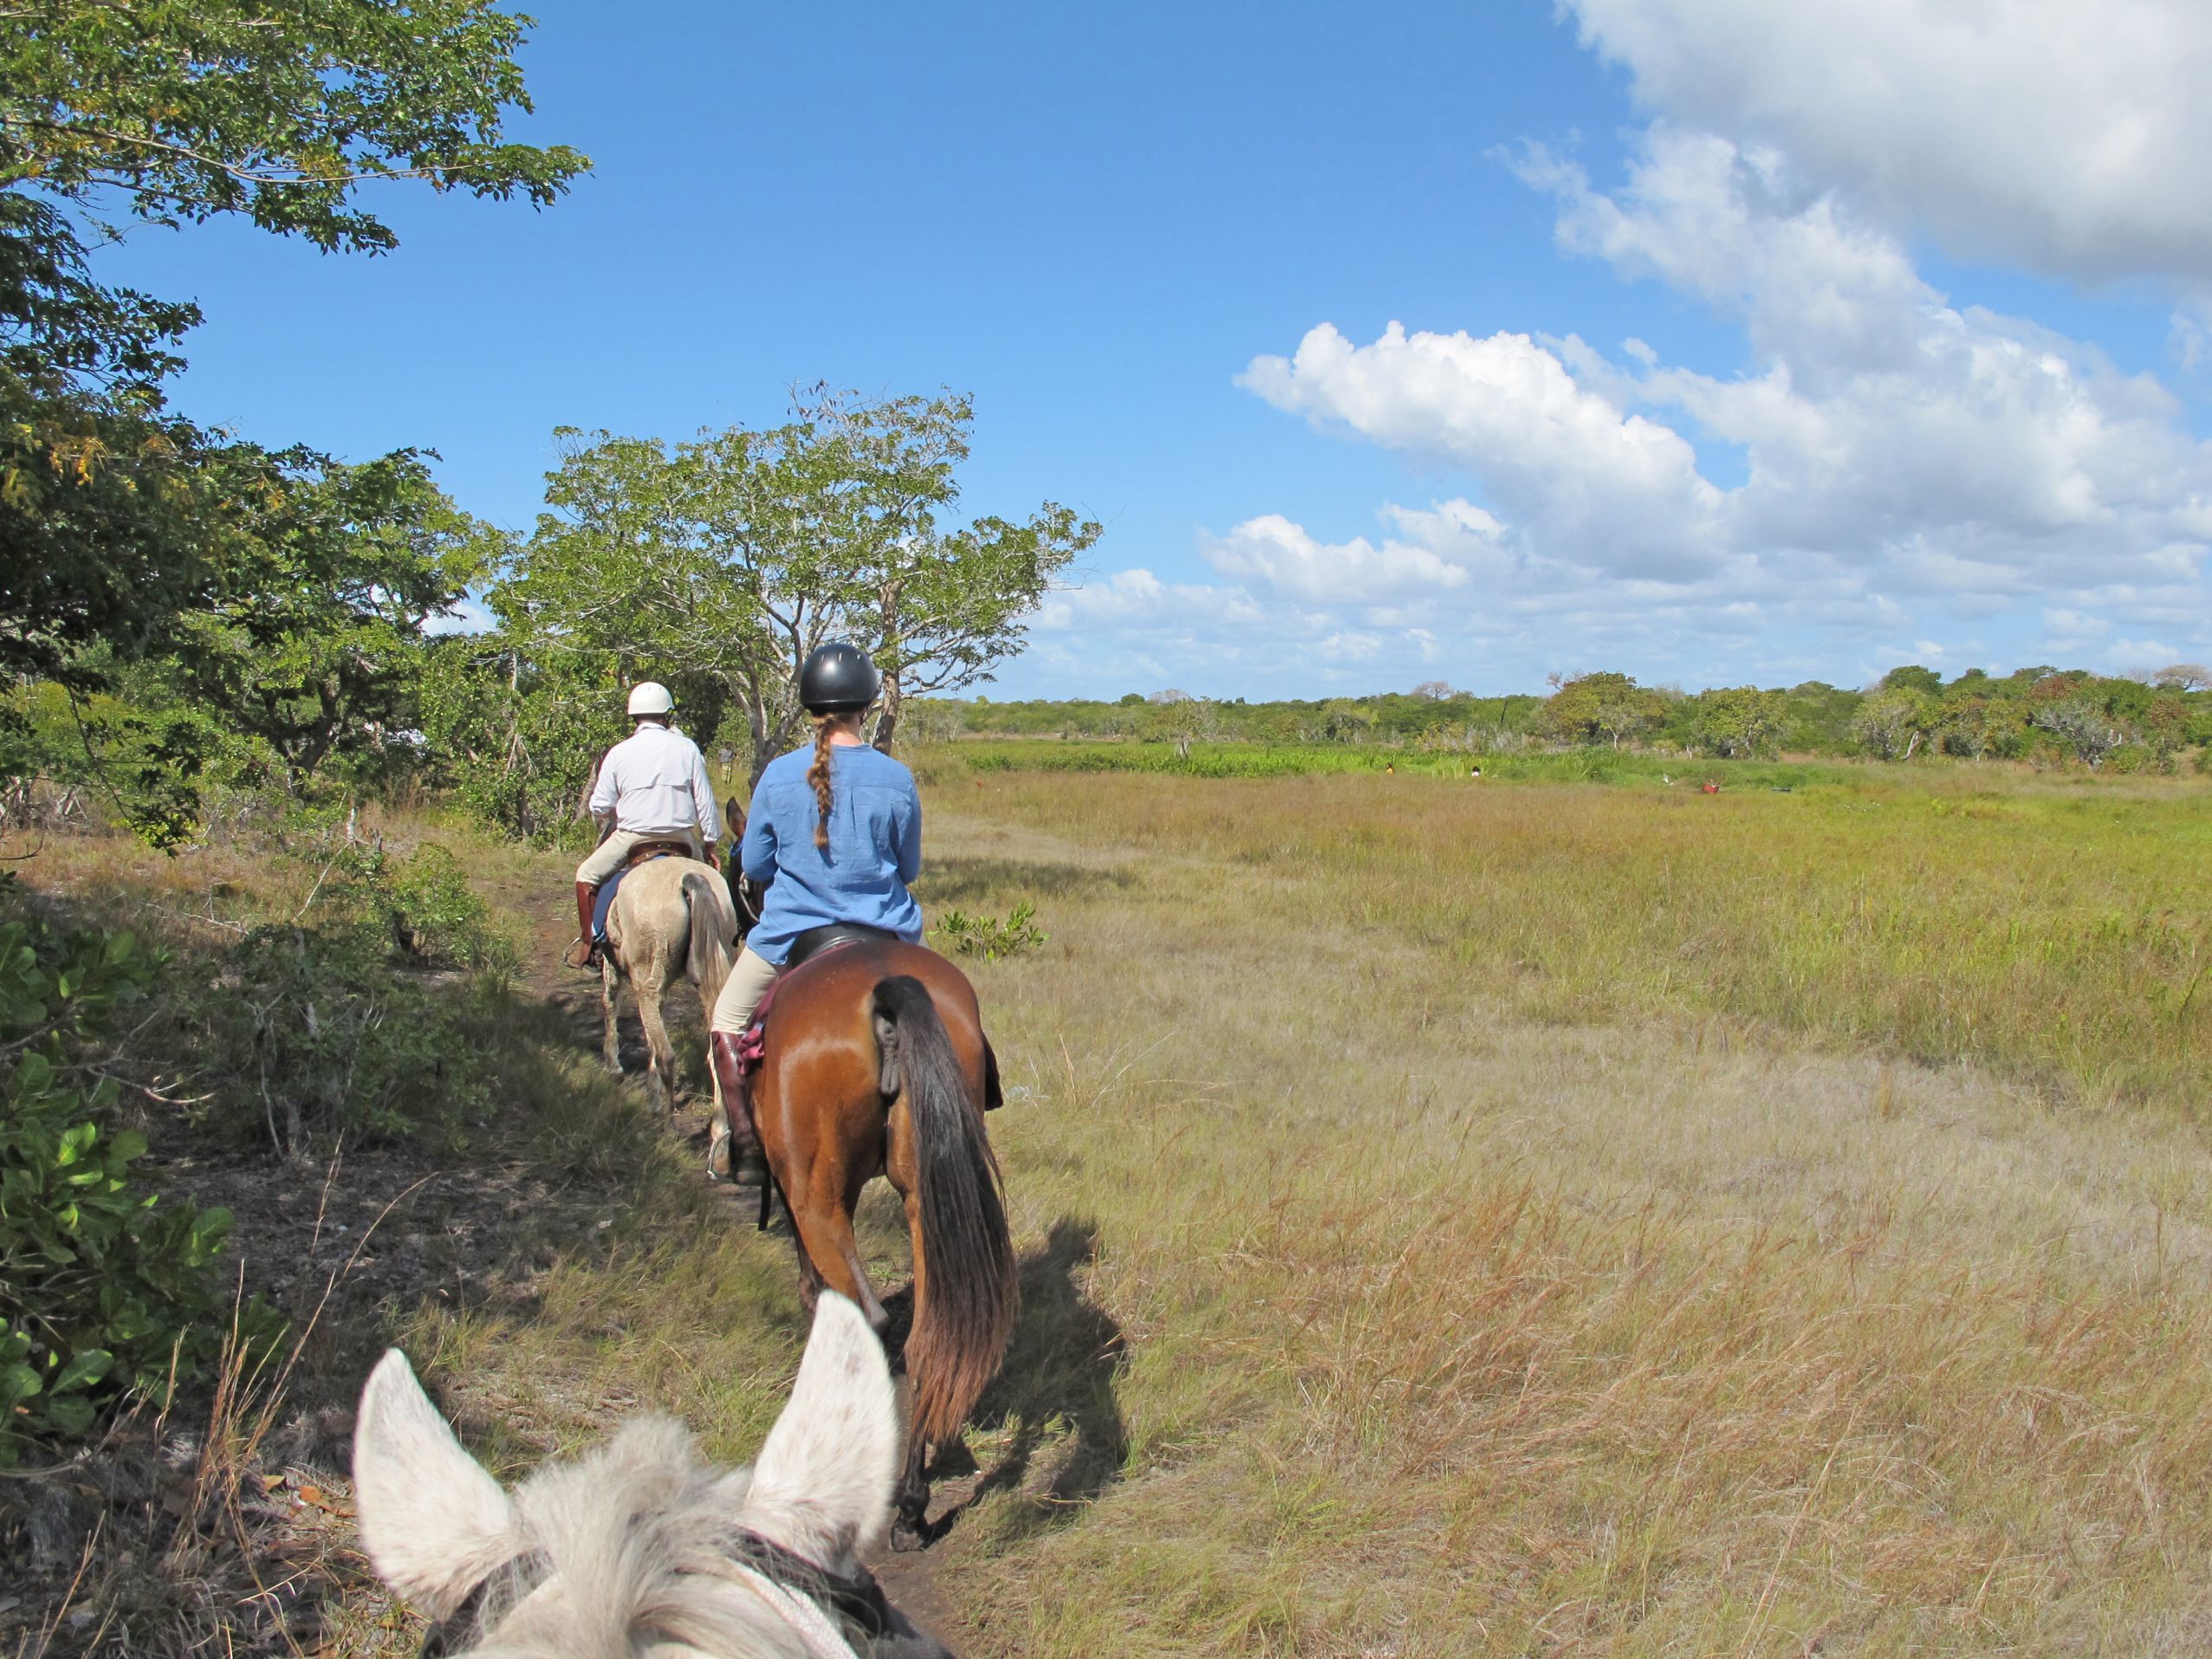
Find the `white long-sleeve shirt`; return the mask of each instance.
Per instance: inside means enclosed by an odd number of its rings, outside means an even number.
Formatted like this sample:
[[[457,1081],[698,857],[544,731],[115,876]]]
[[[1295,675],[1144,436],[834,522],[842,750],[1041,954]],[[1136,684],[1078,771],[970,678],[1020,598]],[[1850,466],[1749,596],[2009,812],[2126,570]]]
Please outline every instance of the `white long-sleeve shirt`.
[[[721,820],[701,751],[687,736],[669,728],[646,723],[610,749],[601,763],[588,806],[594,818],[613,813],[616,829],[645,835],[683,835],[696,825],[710,848],[721,838]]]

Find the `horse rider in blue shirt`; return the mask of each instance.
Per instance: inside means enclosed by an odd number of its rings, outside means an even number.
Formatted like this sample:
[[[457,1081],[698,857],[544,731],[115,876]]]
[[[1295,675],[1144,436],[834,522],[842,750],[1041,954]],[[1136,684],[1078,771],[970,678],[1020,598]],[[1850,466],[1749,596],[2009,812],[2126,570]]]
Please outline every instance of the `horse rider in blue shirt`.
[[[732,1179],[759,1179],[766,1169],[750,1115],[737,1051],[756,1008],[784,966],[796,937],[810,930],[835,923],[862,923],[918,944],[924,930],[921,911],[908,889],[920,870],[922,807],[910,768],[863,741],[861,721],[879,694],[881,679],[865,652],[841,641],[821,646],[808,657],[799,677],[800,702],[816,723],[813,742],[770,761],[755,787],[739,854],[744,875],[768,885],[760,920],[749,933],[717,1002],[710,1021],[710,1049],[730,1126]]]

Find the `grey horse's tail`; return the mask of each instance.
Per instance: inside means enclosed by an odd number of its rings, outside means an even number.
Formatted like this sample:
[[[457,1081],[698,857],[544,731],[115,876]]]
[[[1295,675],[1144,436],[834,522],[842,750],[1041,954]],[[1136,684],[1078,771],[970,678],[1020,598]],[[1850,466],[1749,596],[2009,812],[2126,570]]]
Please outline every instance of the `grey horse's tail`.
[[[709,1018],[735,958],[727,936],[726,898],[718,903],[716,890],[719,878],[696,869],[685,872],[681,887],[688,914],[687,975],[698,988]]]

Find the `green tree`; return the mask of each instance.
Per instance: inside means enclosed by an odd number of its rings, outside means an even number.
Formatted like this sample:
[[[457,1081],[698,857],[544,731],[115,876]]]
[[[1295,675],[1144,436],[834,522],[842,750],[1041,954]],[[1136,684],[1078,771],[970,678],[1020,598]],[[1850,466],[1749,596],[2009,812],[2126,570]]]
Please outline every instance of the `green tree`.
[[[81,236],[107,212],[172,225],[232,213],[328,249],[385,249],[396,238],[356,198],[363,183],[410,178],[434,189],[551,202],[587,163],[573,151],[504,143],[503,114],[529,107],[514,55],[527,22],[476,0],[272,0],[266,5],[198,0],[126,5],[106,0],[35,0],[0,14],[0,669],[57,679],[81,694],[135,663],[166,664],[188,685],[220,660],[254,672],[217,676],[210,694],[255,703],[273,742],[332,745],[314,735],[363,703],[356,668],[376,655],[359,632],[366,616],[394,628],[394,567],[362,500],[417,467],[405,453],[359,473],[304,454],[234,444],[164,411],[161,381],[181,364],[175,346],[199,313],[94,281]],[[254,584],[329,577],[336,599],[319,601],[297,580],[287,590],[281,626]],[[169,734],[179,778],[203,747],[183,722]],[[235,729],[237,708],[226,703],[200,723]],[[341,634],[310,645],[318,614]],[[302,720],[302,697],[329,706]],[[157,765],[165,744],[139,747]],[[342,576],[334,556],[359,555]]]
[[[1885,674],[1878,684],[1877,690],[1915,692],[1926,696],[1935,696],[1943,688],[1941,676],[1936,671],[1917,664],[1894,668]]]
[[[726,707],[744,720],[754,775],[798,736],[795,672],[809,651],[828,638],[848,638],[869,651],[886,675],[886,701],[877,741],[890,743],[905,695],[955,690],[980,679],[1026,638],[1026,619],[1060,570],[1098,537],[1099,527],[1049,502],[1021,523],[990,516],[953,528],[939,520],[959,499],[955,469],[966,456],[973,410],[964,397],[900,398],[875,402],[819,392],[785,424],[760,431],[738,426],[680,444],[564,430],[562,464],[548,477],[548,508],[531,537],[506,549],[488,598],[501,622],[502,645],[541,671],[565,662],[611,687],[649,673],[676,688],[706,738]]]
[[[1709,690],[1691,697],[1688,731],[1692,746],[1708,754],[1727,758],[1748,758],[1771,753],[1787,726],[1787,703],[1783,692],[1746,687]]]
[[[884,697],[873,738],[879,748],[891,749],[906,697],[957,690],[989,677],[989,669],[1024,643],[1027,619],[1073,558],[1095,543],[1102,527],[1050,502],[1020,522],[989,515],[957,528],[941,528],[938,516],[956,509],[961,495],[956,470],[969,457],[973,400],[964,394],[902,397],[875,402],[818,387],[800,414],[819,453],[813,464],[830,483],[850,593],[840,594],[827,583],[816,595],[847,614],[848,631],[867,643],[884,678]]]
[[[2001,684],[1984,677],[1964,679],[1947,689],[1936,715],[1938,740],[1946,753],[1977,760],[2015,755],[2021,746],[2025,730],[2025,712],[2021,698],[1988,689]]]
[[[1655,729],[1664,717],[1667,703],[1658,692],[1638,685],[1631,677],[1617,672],[1593,672],[1570,677],[1552,677],[1555,690],[1544,707],[1547,723],[1561,737],[1577,743],[1610,742],[1617,749],[1624,738],[1638,737]]]
[[[408,0],[402,5],[354,0],[175,0],[125,6],[108,0],[25,0],[0,18],[0,189],[30,188],[92,210],[118,198],[135,217],[165,224],[242,212],[264,230],[302,236],[322,249],[389,249],[398,238],[355,198],[358,186],[372,180],[416,179],[435,189],[550,204],[589,163],[576,151],[503,142],[505,113],[531,108],[516,54],[529,21],[476,0]]]
[[[2134,735],[2128,727],[2105,712],[2094,697],[2079,696],[2039,704],[2031,716],[2031,724],[2049,736],[2066,751],[2093,770],[2100,768],[2111,752],[2131,741]]]
[[[1937,705],[1934,696],[1912,683],[1890,684],[1897,677],[1894,672],[1880,690],[1865,697],[1850,722],[1850,735],[1867,754],[1884,761],[1910,759],[1921,748],[1935,719]]]

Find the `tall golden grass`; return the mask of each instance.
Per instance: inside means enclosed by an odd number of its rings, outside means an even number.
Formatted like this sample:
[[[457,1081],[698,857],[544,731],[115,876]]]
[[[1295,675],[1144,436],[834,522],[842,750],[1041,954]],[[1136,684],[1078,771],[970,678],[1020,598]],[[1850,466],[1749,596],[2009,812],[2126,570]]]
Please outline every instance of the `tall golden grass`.
[[[1881,1048],[1923,1063],[1969,1059],[2092,1100],[2131,1099],[2193,1111],[2212,1089],[2212,791],[2197,780],[2084,786],[1959,768],[1895,781],[1871,768],[1865,786],[1722,794],[1605,785],[1495,786],[1458,779],[1312,777],[1214,785],[1167,776],[1020,776],[973,780],[969,792],[1024,822],[1067,826],[1087,844],[1249,871],[1297,901],[1261,899],[1264,914],[1437,956],[1437,968],[1535,1017],[1573,1021],[1720,1012]]]
[[[1046,956],[979,970],[996,1038],[1033,1094],[994,1123],[1028,1237],[1080,1216],[1099,1239],[1082,1293],[1122,1334],[1123,1476],[1087,1506],[995,1493],[949,1543],[946,1563],[983,1652],[1387,1654],[2199,1651],[2211,1637],[2212,1185],[2187,1105],[2206,1059],[2184,970],[2208,916],[2194,794],[1864,792],[1732,800],[1554,787],[1499,791],[1328,779],[1241,783],[1011,777],[943,782],[931,882],[966,907],[1035,897],[1054,944]]]

